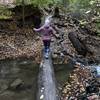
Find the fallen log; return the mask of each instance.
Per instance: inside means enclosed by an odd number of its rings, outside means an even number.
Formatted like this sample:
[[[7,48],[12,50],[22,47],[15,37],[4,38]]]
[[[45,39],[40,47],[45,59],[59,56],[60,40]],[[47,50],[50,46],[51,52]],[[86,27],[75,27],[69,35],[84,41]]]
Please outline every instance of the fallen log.
[[[73,45],[73,46],[80,56],[81,55],[86,56],[86,55],[88,51],[86,47],[79,39],[76,33],[74,32],[70,32],[68,35],[68,36],[70,40]]]
[[[38,87],[37,100],[60,100],[58,96],[56,84],[54,73],[52,62],[51,56],[50,54],[48,59],[43,58],[43,60],[40,65],[39,71],[38,82]]]

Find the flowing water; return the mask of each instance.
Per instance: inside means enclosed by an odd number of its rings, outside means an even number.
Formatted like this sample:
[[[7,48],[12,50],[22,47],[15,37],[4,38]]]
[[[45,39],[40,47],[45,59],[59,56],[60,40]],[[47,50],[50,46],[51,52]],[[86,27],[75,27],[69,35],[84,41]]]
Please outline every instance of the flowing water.
[[[37,80],[39,65],[34,63],[33,60],[34,59],[27,59],[23,58],[25,59],[8,60],[0,61],[0,100],[36,100],[37,86]],[[62,65],[54,65],[55,75],[57,80],[57,84],[59,87],[63,87],[62,86],[66,81],[69,74],[72,70],[72,65],[70,64],[65,65],[61,64]],[[21,80],[21,82],[19,84],[22,82],[23,84],[21,86],[17,85],[14,87],[13,88],[11,84],[15,82],[17,83],[16,80]]]

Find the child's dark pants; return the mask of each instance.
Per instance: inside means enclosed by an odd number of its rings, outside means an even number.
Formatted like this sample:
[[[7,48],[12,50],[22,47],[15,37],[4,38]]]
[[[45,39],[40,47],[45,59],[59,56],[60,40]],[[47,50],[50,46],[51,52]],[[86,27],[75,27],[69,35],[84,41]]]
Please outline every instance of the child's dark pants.
[[[50,44],[51,40],[43,40],[44,45],[45,49],[45,52],[48,52],[46,51],[50,49]]]

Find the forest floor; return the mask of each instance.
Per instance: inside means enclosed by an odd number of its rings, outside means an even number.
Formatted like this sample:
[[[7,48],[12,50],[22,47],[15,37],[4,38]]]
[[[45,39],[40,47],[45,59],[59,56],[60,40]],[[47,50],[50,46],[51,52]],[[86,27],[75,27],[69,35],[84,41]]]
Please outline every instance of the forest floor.
[[[14,34],[10,33],[11,34],[4,33],[6,34],[1,33],[0,36],[0,57],[1,55],[0,59],[14,58],[12,59],[14,59],[18,57],[21,58],[19,57],[24,57],[28,58],[29,57],[38,58],[37,55],[38,57],[40,53],[38,52],[41,52],[41,42],[36,35],[32,30],[33,29],[27,29],[23,28],[25,29],[19,29],[16,31],[12,33]]]
[[[14,22],[8,23],[10,22],[6,23],[6,22],[2,25],[4,26],[4,30],[0,29],[0,57],[1,61],[3,59],[12,58],[14,59],[18,57],[33,57],[34,59],[34,61],[39,62],[41,61],[41,51],[43,47],[43,43],[42,43],[40,35],[38,33],[34,32],[32,28],[27,27],[23,28],[18,28],[15,24],[11,24]],[[63,14],[61,18],[53,18],[53,21],[54,27],[57,27],[59,31],[56,34],[58,38],[57,39],[53,37],[52,40],[51,46],[52,50],[53,58],[57,58],[56,59],[59,63],[59,58],[62,58],[61,57],[62,51],[66,51],[69,54],[73,56],[73,57],[77,55],[79,58],[79,56],[68,37],[68,33],[71,32],[72,32],[79,35],[78,36],[85,44],[93,53],[93,55],[88,54],[86,55],[88,56],[84,57],[90,61],[88,62],[99,62],[100,56],[100,37],[96,35],[94,31],[92,33],[94,34],[92,34],[88,31],[79,27],[80,26],[75,24],[78,24],[74,22],[72,18],[69,18],[69,16],[64,15]],[[66,63],[68,59],[68,55],[64,55],[63,63]],[[89,27],[94,26],[96,25],[93,23],[89,25]],[[61,63],[63,61],[60,59]],[[0,21],[0,25],[2,24]],[[63,36],[63,37],[61,36],[62,34]],[[80,57],[82,57],[84,58],[83,56]],[[88,28],[88,25],[87,26]],[[94,28],[95,30],[95,27]]]

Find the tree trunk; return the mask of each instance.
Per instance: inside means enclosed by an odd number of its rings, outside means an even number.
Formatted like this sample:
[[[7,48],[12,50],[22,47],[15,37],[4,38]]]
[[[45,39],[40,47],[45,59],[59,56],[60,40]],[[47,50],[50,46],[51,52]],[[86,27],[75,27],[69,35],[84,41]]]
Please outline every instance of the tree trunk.
[[[59,12],[59,8],[57,7],[55,7],[54,12],[54,17],[60,17]]]
[[[24,28],[25,22],[25,4],[24,0],[22,0],[22,14],[23,26]]]
[[[65,7],[66,8],[68,4],[69,0],[62,0],[64,8]]]

